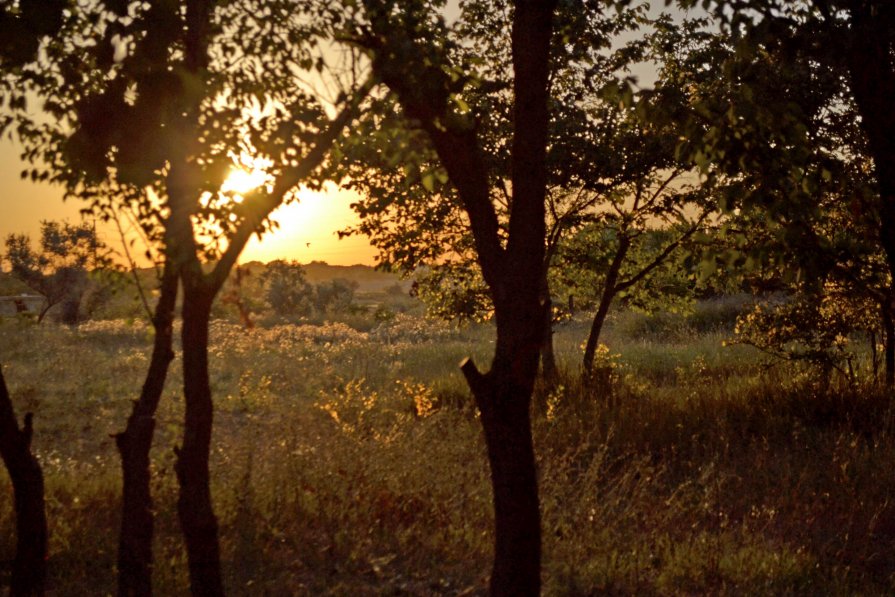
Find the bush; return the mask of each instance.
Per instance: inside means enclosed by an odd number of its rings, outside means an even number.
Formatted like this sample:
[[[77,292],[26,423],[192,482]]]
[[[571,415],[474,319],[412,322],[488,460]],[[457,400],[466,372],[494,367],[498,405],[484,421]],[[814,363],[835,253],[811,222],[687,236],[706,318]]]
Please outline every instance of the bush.
[[[261,276],[265,299],[270,306],[278,315],[286,317],[305,317],[312,313],[315,303],[315,292],[313,286],[307,282],[305,271],[297,261],[289,261],[277,260],[269,263]]]

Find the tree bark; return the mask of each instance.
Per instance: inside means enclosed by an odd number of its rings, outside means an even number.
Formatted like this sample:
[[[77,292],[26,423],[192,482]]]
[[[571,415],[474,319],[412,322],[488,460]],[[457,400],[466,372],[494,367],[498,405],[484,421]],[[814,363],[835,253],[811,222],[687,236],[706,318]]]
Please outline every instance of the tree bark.
[[[462,369],[480,410],[491,473],[495,519],[495,553],[490,585],[491,596],[534,596],[540,593],[541,532],[537,477],[530,418],[530,405],[538,362],[541,337],[539,324],[543,316],[538,308],[527,310],[517,308],[498,320],[498,342],[491,370],[485,375],[480,374],[471,360],[464,361]]]
[[[598,308],[593,320],[585,348],[582,366],[585,380],[589,380],[593,372],[595,357],[599,339],[608,311],[617,292],[617,285],[621,267],[630,247],[630,241],[625,235],[620,238],[620,244],[607,272],[604,287]]]
[[[885,344],[884,356],[885,378],[885,383],[888,388],[895,386],[895,322],[892,315],[891,306],[886,305],[882,310]]]
[[[543,335],[541,353],[541,371],[544,382],[551,388],[556,384],[558,377],[558,368],[555,354],[554,345],[553,312],[552,303],[549,292],[549,287],[545,279],[542,290],[543,298],[545,304],[544,308],[543,327]]]
[[[583,370],[585,379],[589,379],[593,373],[596,353],[601,333],[612,299],[611,297],[607,297],[604,293],[594,317],[591,326],[585,348],[583,359]]]
[[[135,402],[125,430],[114,437],[121,458],[123,478],[121,531],[119,540],[118,563],[118,596],[123,597],[141,597],[152,595],[152,544],[154,527],[153,506],[150,488],[150,455],[155,425],[155,414],[162,394],[170,363],[174,357],[172,347],[174,314],[178,283],[178,271],[170,260],[165,263],[161,281],[160,296],[153,318],[155,338],[149,367],[139,399]]]
[[[555,0],[519,0],[515,5],[511,34],[514,75],[513,139],[511,172],[513,193],[506,252],[478,257],[484,272],[487,264],[502,263],[501,271],[486,272],[494,299],[497,339],[492,367],[484,384],[472,367],[466,366],[467,377],[481,413],[491,473],[495,519],[495,558],[490,584],[491,594],[495,596],[534,596],[540,594],[541,534],[538,487],[530,418],[531,401],[543,336],[546,303],[539,287],[544,275],[545,247],[546,150],[548,139],[549,61]],[[495,238],[477,245],[481,247],[500,245]]]
[[[890,1],[850,2],[850,38],[846,44],[850,87],[854,96],[873,161],[879,194],[880,242],[885,253],[890,276],[895,280],[895,113],[892,109],[891,99],[895,93],[895,60],[891,59],[895,46],[895,9]],[[890,334],[887,326],[886,335],[886,383],[890,386]],[[884,310],[884,325],[888,326],[892,316],[891,307],[887,306]],[[895,355],[893,355],[893,370],[895,367]],[[895,382],[895,369],[892,377]],[[885,320],[887,312],[889,321]]]
[[[25,415],[23,428],[19,428],[5,381],[0,370],[0,454],[8,471],[13,487],[16,518],[17,543],[10,588],[11,597],[39,596],[45,593],[47,549],[48,545],[43,476],[40,465],[30,449],[33,432],[31,412]]]
[[[490,371],[482,375],[468,358],[461,366],[480,410],[491,472],[495,518],[495,556],[490,585],[491,595],[524,596],[540,594],[541,534],[537,479],[530,420],[531,401],[544,334],[545,304],[540,289],[545,260],[546,151],[548,136],[550,46],[555,0],[516,0],[512,20],[513,93],[514,97],[511,177],[512,199],[505,246],[490,191],[492,182],[474,118],[454,112],[442,65],[432,63],[430,52],[411,25],[418,21],[395,18],[396,5],[376,0],[364,0],[372,29],[373,69],[396,94],[406,116],[415,121],[427,133],[467,213],[479,264],[494,301],[498,340]]]
[[[208,369],[208,333],[211,308],[215,292],[203,283],[201,269],[197,268],[182,277],[184,294],[182,317],[183,321],[182,337],[185,408],[184,434],[181,447],[177,451],[176,473],[179,481],[178,515],[187,548],[191,589],[194,595],[208,597],[223,595],[217,520],[213,510],[210,487],[209,457],[213,420],[213,408]]]
[[[168,249],[177,266],[183,294],[182,314],[182,357],[185,409],[183,436],[181,446],[175,449],[177,457],[175,469],[179,484],[178,517],[186,545],[191,593],[196,596],[215,597],[223,595],[217,521],[211,499],[209,461],[213,414],[208,367],[208,330],[212,303],[219,287],[211,289],[205,283],[192,221],[200,193],[202,177],[197,164],[192,158],[198,155],[198,131],[200,115],[200,96],[196,94],[186,102],[180,132],[183,142],[170,158],[171,163],[166,182],[171,213],[166,227],[170,240]],[[184,66],[188,72],[205,82],[209,60],[208,45],[212,30],[211,15],[216,4],[207,0],[187,0],[184,15]],[[215,269],[227,258],[228,264],[220,284],[229,272],[231,252],[229,247]]]

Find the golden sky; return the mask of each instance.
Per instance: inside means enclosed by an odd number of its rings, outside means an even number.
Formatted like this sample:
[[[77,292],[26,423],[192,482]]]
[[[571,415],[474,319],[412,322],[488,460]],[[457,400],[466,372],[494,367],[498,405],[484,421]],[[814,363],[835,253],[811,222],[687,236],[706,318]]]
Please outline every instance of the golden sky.
[[[274,212],[273,219],[279,223],[279,229],[260,240],[254,236],[244,251],[240,261],[268,261],[276,259],[294,259],[303,263],[318,260],[336,265],[373,264],[375,252],[364,237],[351,237],[339,240],[336,232],[357,222],[357,217],[349,207],[355,196],[348,192],[341,191],[319,194],[302,191],[299,202],[284,206]],[[61,189],[50,185],[21,180],[19,175],[24,166],[18,156],[18,149],[8,138],[0,141],[0,237],[4,240],[9,233],[27,233],[36,243],[39,232],[39,223],[43,220],[58,220],[79,221],[80,204],[71,201],[63,202]],[[117,232],[112,225],[100,228],[100,233],[110,246],[120,246]]]
[[[350,237],[340,240],[335,232],[357,223],[357,217],[348,205],[355,199],[351,192],[337,191],[322,195],[306,192],[299,193],[302,201],[281,207],[272,216],[279,224],[279,229],[259,240],[254,236],[243,253],[240,261],[268,261],[276,259],[294,259],[303,263],[319,260],[338,265],[374,264],[375,251],[364,237]],[[78,221],[80,205],[76,202],[63,202],[61,189],[50,185],[21,180],[19,175],[24,166],[18,156],[18,148],[9,138],[0,139],[0,242],[10,233],[28,233],[36,242],[41,220],[59,220]],[[655,79],[655,68],[650,65],[637,65],[632,71],[648,86]],[[99,229],[103,239],[112,246],[120,246],[116,229],[110,225]],[[448,15],[455,15],[458,11],[455,0],[449,0]],[[664,9],[664,2],[649,11],[654,16]],[[670,9],[679,18],[685,14],[678,9]]]

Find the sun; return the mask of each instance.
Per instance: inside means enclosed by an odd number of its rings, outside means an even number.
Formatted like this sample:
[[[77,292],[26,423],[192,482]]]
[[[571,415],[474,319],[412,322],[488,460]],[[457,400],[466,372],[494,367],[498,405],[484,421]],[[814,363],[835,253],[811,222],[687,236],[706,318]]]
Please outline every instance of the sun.
[[[221,192],[230,192],[241,195],[248,193],[258,188],[267,183],[268,174],[260,169],[253,169],[249,170],[239,167],[232,169],[223,183],[221,187]]]
[[[271,160],[264,157],[254,156],[247,152],[243,152],[238,156],[230,156],[234,163],[220,188],[220,192],[232,193],[237,202],[242,201],[242,196],[263,186],[270,186],[272,182],[269,170],[273,164]]]

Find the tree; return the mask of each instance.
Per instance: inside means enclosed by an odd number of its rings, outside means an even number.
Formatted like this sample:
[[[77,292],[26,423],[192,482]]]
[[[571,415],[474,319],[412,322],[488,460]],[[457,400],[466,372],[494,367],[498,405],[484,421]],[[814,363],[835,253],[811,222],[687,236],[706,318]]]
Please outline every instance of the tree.
[[[219,2],[200,0],[135,5],[109,0],[72,9],[66,31],[47,52],[47,74],[34,84],[56,126],[22,123],[27,158],[47,165],[34,167],[33,175],[64,184],[70,196],[85,200],[101,215],[123,204],[131,207],[162,256],[162,298],[156,308],[156,341],[144,388],[119,444],[126,485],[120,556],[119,591],[123,594],[147,594],[151,577],[151,508],[148,466],[154,416],[171,356],[170,323],[179,280],[183,292],[182,329],[185,408],[184,432],[175,467],[180,487],[177,511],[186,542],[192,593],[222,595],[217,519],[212,508],[208,462],[214,409],[208,375],[208,326],[212,304],[250,236],[269,229],[268,214],[283,202],[292,199],[299,183],[319,184],[318,170],[336,140],[357,113],[370,87],[350,68],[330,77],[341,91],[330,103],[304,83],[306,73],[326,70],[327,58],[315,41],[326,34],[326,4],[300,14],[289,1]],[[229,169],[262,156],[268,160],[269,184],[243,195],[221,187]],[[128,523],[128,512],[138,513],[136,528]],[[327,109],[335,108],[335,118],[327,117]]]
[[[741,270],[738,276],[759,295],[772,291],[771,297],[740,317],[736,329],[736,342],[753,345],[773,357],[810,363],[827,374],[836,369],[851,381],[858,379],[855,364],[858,358],[852,344],[856,334],[866,335],[870,340],[872,360],[871,372],[875,381],[878,365],[876,350],[877,338],[883,338],[888,352],[892,335],[888,313],[889,279],[885,256],[875,236],[878,224],[873,217],[864,217],[854,210],[866,187],[866,169],[854,163],[852,172],[838,171],[835,184],[819,191],[815,198],[814,212],[808,211],[797,227],[788,222],[772,223],[761,210],[743,210],[730,216],[715,240],[723,250],[715,252],[721,268]],[[782,235],[775,229],[782,225],[789,234]]]
[[[278,315],[290,317],[309,317],[315,314],[340,313],[347,311],[351,307],[358,284],[356,281],[341,278],[337,278],[314,285],[307,281],[305,270],[297,261],[276,260],[268,264],[262,275],[265,299]]]
[[[17,544],[10,586],[10,596],[23,596],[43,595],[45,591],[47,550],[47,522],[45,510],[43,474],[40,465],[30,448],[33,432],[33,415],[29,411],[24,418],[24,425],[20,428],[17,422],[4,377],[0,370],[0,455],[8,471],[13,484],[16,519]]]
[[[24,426],[20,428],[16,419],[5,381],[0,370],[0,454],[9,473],[13,486],[16,517],[17,546],[10,585],[10,594],[15,597],[43,595],[45,590],[47,550],[48,540],[42,468],[29,449],[33,433],[31,412],[25,415]],[[21,0],[17,3],[6,1],[0,2],[0,135],[13,122],[3,105],[10,110],[24,110],[27,103],[20,84],[28,66],[33,63],[46,36],[55,34],[61,24],[65,2],[61,0]]]
[[[450,321],[456,320],[462,322],[476,321],[481,322],[490,320],[493,316],[493,306],[488,288],[475,261],[463,260],[449,260],[431,267],[424,267],[414,272],[414,280],[411,290],[413,295],[421,299],[426,306],[427,313],[431,316]]]
[[[315,290],[316,295],[315,300],[315,305],[319,313],[333,312],[331,313],[343,313],[348,311],[353,303],[355,292],[359,285],[358,281],[341,278],[335,278],[327,282],[322,282],[317,284]]]
[[[461,366],[481,414],[491,471],[495,514],[495,558],[491,581],[492,595],[535,595],[540,591],[540,521],[536,472],[530,422],[530,405],[541,344],[545,306],[539,281],[542,277],[545,249],[546,152],[548,137],[549,66],[555,1],[520,1],[514,5],[511,38],[513,73],[511,201],[505,238],[502,234],[491,193],[493,172],[475,115],[469,112],[464,96],[475,72],[468,63],[457,62],[452,50],[458,47],[448,36],[447,27],[433,5],[423,2],[396,2],[368,0],[363,3],[364,13],[357,40],[370,49],[375,73],[394,94],[405,115],[428,138],[461,202],[475,243],[477,259],[494,301],[497,338],[491,369],[483,375],[469,358]]]
[[[610,79],[602,90],[603,97],[578,100],[582,113],[575,118],[569,118],[566,125],[577,122],[584,133],[566,151],[573,156],[612,155],[600,164],[575,164],[575,156],[571,164],[556,169],[565,176],[579,180],[580,188],[566,193],[571,197],[550,202],[553,222],[549,244],[561,253],[560,264],[572,268],[564,277],[569,282],[571,273],[580,283],[585,280],[596,282],[599,287],[585,290],[585,294],[597,294],[596,310],[585,346],[581,370],[585,378],[590,376],[601,331],[610,307],[618,295],[642,288],[695,233],[705,231],[707,217],[716,210],[709,182],[700,179],[690,158],[675,151],[681,131],[675,124],[675,118],[685,107],[672,102],[656,105],[653,89],[635,93],[628,81]],[[667,18],[648,23],[655,28],[667,26]],[[557,267],[559,277],[563,276],[562,267]]]
[[[174,359],[173,344],[173,326],[178,289],[178,272],[171,260],[166,260],[160,276],[159,295],[151,320],[154,332],[153,346],[148,369],[138,400],[134,402],[124,430],[114,436],[122,464],[122,517],[118,553],[118,590],[120,596],[145,596],[152,594],[152,542],[154,531],[153,502],[151,492],[150,454],[155,426],[155,414],[163,392],[169,366]]]
[[[818,368],[826,380],[832,371],[836,371],[852,383],[857,379],[856,365],[857,355],[852,345],[852,337],[856,331],[870,332],[871,340],[875,343],[874,333],[879,327],[879,311],[873,300],[856,295],[848,288],[838,287],[830,283],[819,288],[796,288],[796,292],[782,301],[756,304],[752,310],[737,319],[735,342],[750,345],[777,359],[807,363]],[[877,360],[874,355],[871,370],[876,373]]]
[[[314,304],[314,290],[311,284],[307,282],[305,271],[297,261],[289,261],[278,260],[268,263],[264,271],[261,275],[265,299],[274,311],[281,316],[294,316],[305,317],[311,315]]]
[[[667,17],[649,20],[642,5],[607,16],[574,5],[564,6],[555,20],[559,29],[551,62],[551,101],[545,253],[540,293],[552,302],[551,282],[562,277],[556,257],[566,239],[587,227],[608,232],[591,234],[594,254],[605,254],[611,245],[617,248],[619,268],[637,254],[628,248],[653,227],[681,224],[681,237],[672,237],[638,270],[608,286],[589,339],[583,369],[588,370],[602,323],[615,295],[643,282],[706,222],[705,215],[712,210],[712,196],[694,174],[692,160],[675,152],[680,132],[671,118],[652,118],[652,111],[683,110],[681,105],[653,106],[650,93],[636,94],[628,77],[619,78],[631,65],[657,55],[642,36],[613,49],[613,39],[620,34],[671,26]],[[476,262],[476,248],[461,201],[425,140],[386,105],[359,154],[360,167],[351,172],[351,184],[366,196],[355,205],[362,223],[349,232],[367,234],[380,253],[381,264],[416,278],[416,290],[433,314],[450,319],[488,319],[494,313],[487,286]],[[491,191],[501,237],[508,234],[512,127],[507,116],[512,112],[512,97],[503,91],[511,86],[510,52],[500,42],[509,21],[509,11],[482,4],[469,5],[456,26],[476,67],[477,82],[464,89],[463,104],[473,107],[488,162],[495,174]],[[543,324],[542,368],[547,381],[555,376],[556,366],[552,349],[552,328],[564,307],[547,307]],[[611,261],[594,262],[589,280],[610,269]],[[560,44],[558,39],[575,39],[575,44]],[[376,164],[377,174],[370,174],[368,164]],[[620,235],[628,238],[622,244],[614,243]]]
[[[895,278],[895,178],[891,175],[895,158],[892,142],[895,121],[883,98],[895,88],[894,36],[895,12],[889,2],[818,0],[784,4],[770,0],[752,0],[734,3],[719,1],[708,3],[725,32],[723,40],[702,52],[716,68],[692,65],[691,74],[715,76],[715,94],[694,98],[699,117],[689,120],[686,151],[693,151],[704,164],[713,164],[735,180],[726,199],[728,209],[762,210],[774,224],[776,237],[800,269],[823,281],[834,274],[834,285],[850,288],[857,300],[869,291],[880,304],[885,330],[892,314]],[[860,270],[876,262],[875,251],[863,242],[869,230],[876,238],[888,270],[881,279],[876,269]],[[886,378],[895,383],[895,333],[886,333]],[[762,263],[755,253],[741,256],[743,262]],[[824,221],[838,221],[839,228],[829,228]],[[688,7],[695,3],[689,0],[678,3]]]
[[[57,32],[61,24],[63,10],[67,4],[63,1],[57,0],[42,1],[36,0],[21,0],[17,3],[5,2],[0,7],[0,27],[3,33],[0,55],[5,67],[19,66],[32,61],[37,53],[42,39]]]
[[[617,223],[618,227],[593,225],[582,229],[562,247],[559,257],[561,264],[556,274],[576,298],[582,298],[581,305],[591,304],[596,307],[583,352],[582,370],[586,380],[592,375],[601,333],[611,306],[616,299],[623,297],[626,304],[650,311],[660,308],[669,309],[686,302],[692,293],[692,283],[679,257],[684,253],[685,244],[703,225],[705,214],[698,214],[695,219],[682,218],[683,223],[663,228],[651,228],[644,222],[629,223],[626,218]],[[630,218],[641,217],[636,204]]]
[[[61,320],[68,324],[79,323],[81,302],[90,282],[90,272],[110,264],[109,252],[104,243],[97,237],[95,228],[87,223],[76,225],[43,220],[41,227],[40,252],[34,252],[29,236],[10,234],[5,241],[6,249],[5,259],[10,265],[12,274],[45,299],[45,303],[38,316],[38,322],[42,321],[48,311],[57,305],[62,307]]]

